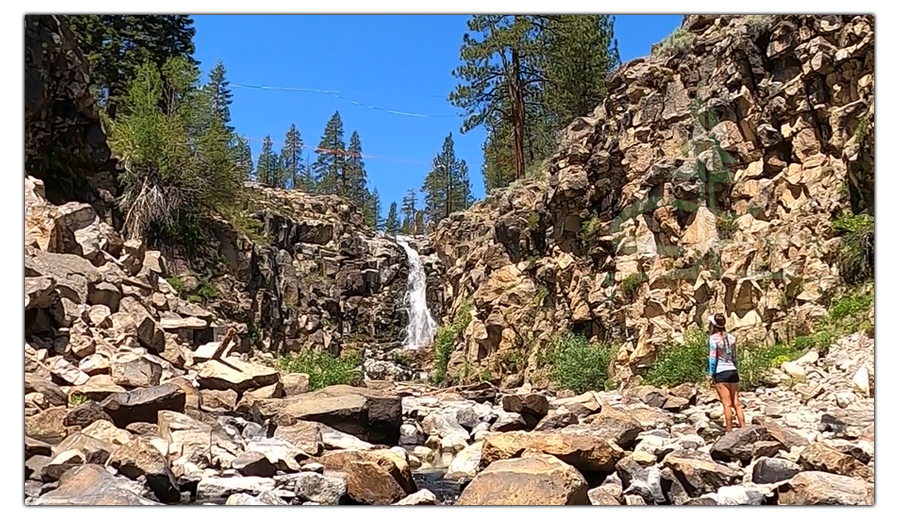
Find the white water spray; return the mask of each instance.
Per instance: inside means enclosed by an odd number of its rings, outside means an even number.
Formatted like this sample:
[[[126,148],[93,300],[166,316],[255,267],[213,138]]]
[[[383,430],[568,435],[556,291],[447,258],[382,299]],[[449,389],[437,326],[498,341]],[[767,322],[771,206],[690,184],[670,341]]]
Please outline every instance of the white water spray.
[[[396,241],[404,250],[407,256],[409,264],[409,270],[405,303],[409,319],[402,346],[407,349],[415,349],[430,346],[437,329],[437,324],[432,317],[427,305],[426,294],[427,278],[418,252],[409,245],[405,237],[397,236]]]

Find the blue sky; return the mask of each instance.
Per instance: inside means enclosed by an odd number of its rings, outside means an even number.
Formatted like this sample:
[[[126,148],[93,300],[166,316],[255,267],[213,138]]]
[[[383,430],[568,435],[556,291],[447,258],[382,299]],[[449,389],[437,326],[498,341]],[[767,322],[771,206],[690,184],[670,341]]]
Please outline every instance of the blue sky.
[[[447,134],[452,132],[457,156],[467,162],[476,199],[484,196],[481,166],[484,131],[479,128],[461,136],[459,111],[446,100],[456,83],[451,73],[459,63],[459,53],[468,15],[196,15],[195,56],[206,76],[217,60],[222,60],[233,88],[232,121],[238,132],[250,138],[255,160],[263,138],[270,134],[278,151],[290,124],[296,124],[308,149],[310,162],[328,119],[338,109],[343,122],[346,142],[354,129],[360,134],[366,165],[370,187],[378,187],[385,216],[391,201],[399,202],[409,188],[419,189],[433,158],[439,152]],[[623,62],[649,54],[650,46],[670,34],[681,23],[681,15],[616,15],[615,30]],[[280,87],[299,90],[241,88],[237,85]],[[398,115],[385,110],[425,115],[430,117]],[[337,91],[339,96],[309,90]]]

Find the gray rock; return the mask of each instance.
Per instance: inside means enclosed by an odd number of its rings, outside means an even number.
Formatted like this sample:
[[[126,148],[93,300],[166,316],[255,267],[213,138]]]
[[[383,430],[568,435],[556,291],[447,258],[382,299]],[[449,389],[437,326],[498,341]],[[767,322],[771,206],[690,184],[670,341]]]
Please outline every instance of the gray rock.
[[[347,482],[342,478],[324,475],[314,472],[302,472],[292,476],[295,482],[294,489],[297,496],[304,501],[311,501],[323,505],[339,505],[347,492]]]
[[[780,482],[788,480],[801,471],[799,465],[788,460],[780,458],[774,458],[764,457],[759,459],[754,463],[752,471],[752,482],[759,484],[767,484]]]

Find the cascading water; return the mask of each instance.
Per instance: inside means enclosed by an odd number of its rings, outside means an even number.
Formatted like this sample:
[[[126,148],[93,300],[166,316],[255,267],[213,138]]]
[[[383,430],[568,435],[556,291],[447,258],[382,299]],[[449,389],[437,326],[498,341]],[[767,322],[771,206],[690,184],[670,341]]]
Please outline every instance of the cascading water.
[[[430,312],[427,305],[426,295],[427,277],[421,259],[417,251],[410,246],[405,237],[397,236],[396,241],[404,250],[407,256],[409,264],[409,270],[405,303],[409,319],[403,342],[403,348],[414,349],[430,346],[437,329],[437,325]]]

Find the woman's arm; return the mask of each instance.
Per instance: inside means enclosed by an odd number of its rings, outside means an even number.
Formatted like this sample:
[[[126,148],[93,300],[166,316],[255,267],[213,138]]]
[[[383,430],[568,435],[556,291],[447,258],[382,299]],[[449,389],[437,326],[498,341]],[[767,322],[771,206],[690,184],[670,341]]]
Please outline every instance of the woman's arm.
[[[708,340],[709,349],[708,366],[708,376],[712,377],[715,373],[715,371],[717,364],[717,348],[715,342],[711,336]]]

